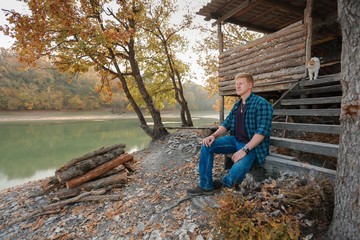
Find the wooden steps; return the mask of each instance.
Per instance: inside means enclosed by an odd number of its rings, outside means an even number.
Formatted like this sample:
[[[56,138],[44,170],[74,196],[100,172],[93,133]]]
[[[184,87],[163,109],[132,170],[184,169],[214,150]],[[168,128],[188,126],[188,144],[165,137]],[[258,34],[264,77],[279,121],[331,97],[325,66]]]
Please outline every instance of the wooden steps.
[[[335,85],[321,87],[307,88],[300,89],[302,90],[294,90],[289,93],[289,96],[298,96],[303,95],[318,94],[319,92],[324,93],[330,93],[337,92],[341,92],[342,86],[339,84]]]
[[[274,109],[274,115],[281,116],[326,116],[324,117],[336,116],[336,117],[340,116],[340,108],[338,109]]]
[[[305,80],[300,82],[300,86],[303,87],[309,87],[320,86],[320,87],[328,85],[339,84],[341,79],[341,75],[340,73],[336,73],[338,74],[334,74],[325,76],[319,76],[319,78],[315,80]]]
[[[295,139],[285,138],[275,137],[271,137],[270,140],[270,144],[274,146],[287,148],[291,149],[305,152],[318,154],[333,157],[337,157],[339,145],[325,143],[312,141],[299,140]]]
[[[282,131],[286,136],[286,131],[294,132],[291,136],[297,137],[296,132],[303,132],[325,134],[330,134],[339,135],[340,131],[340,127],[338,124],[338,120],[341,110],[341,94],[340,74],[334,74],[332,75],[319,77],[317,80],[305,80],[301,81],[281,97],[274,105],[274,117],[284,121],[282,122],[278,120],[273,122],[273,129]],[[277,136],[271,136],[270,143],[272,146],[291,149],[293,150],[332,157],[337,157],[338,149],[338,144],[331,144],[312,140],[308,141],[290,138],[284,138]],[[286,122],[291,117],[292,122]]]
[[[278,154],[271,154],[267,156],[263,166],[269,173],[275,170],[280,171],[290,171],[295,172],[300,175],[309,175],[318,179],[328,178],[333,185],[335,183],[336,175],[336,171],[329,169],[312,165],[310,164],[293,161],[292,159],[289,159],[289,156]]]
[[[339,125],[321,124],[316,124],[298,123],[278,122],[272,122],[272,128],[274,129],[278,129],[292,131],[311,132],[318,133],[335,134],[339,134],[340,132],[340,127]]]
[[[285,99],[281,101],[281,105],[288,106],[304,105],[308,105],[321,104],[342,103],[341,102],[341,96],[336,96],[332,97],[327,97],[311,98],[307,98],[301,99],[303,98],[297,99]]]

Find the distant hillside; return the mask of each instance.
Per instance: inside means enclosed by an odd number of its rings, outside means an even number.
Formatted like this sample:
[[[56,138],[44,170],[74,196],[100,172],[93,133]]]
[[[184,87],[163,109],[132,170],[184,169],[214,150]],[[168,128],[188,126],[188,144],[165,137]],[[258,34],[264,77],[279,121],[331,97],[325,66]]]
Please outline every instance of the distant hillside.
[[[99,79],[94,71],[76,76],[71,76],[65,73],[61,73],[52,67],[50,63],[44,60],[40,61],[36,67],[31,68],[24,70],[22,65],[18,63],[15,55],[4,49],[1,49],[0,56],[0,110],[89,110],[105,108],[113,108],[117,111],[125,110],[128,104],[127,100],[122,93],[114,91],[111,102],[104,101],[101,95],[96,92],[96,85],[99,84]],[[211,109],[215,103],[215,99],[209,99],[208,95],[202,86],[192,83],[184,83],[185,96],[191,110],[204,110]],[[165,104],[165,110],[178,109],[177,105]]]

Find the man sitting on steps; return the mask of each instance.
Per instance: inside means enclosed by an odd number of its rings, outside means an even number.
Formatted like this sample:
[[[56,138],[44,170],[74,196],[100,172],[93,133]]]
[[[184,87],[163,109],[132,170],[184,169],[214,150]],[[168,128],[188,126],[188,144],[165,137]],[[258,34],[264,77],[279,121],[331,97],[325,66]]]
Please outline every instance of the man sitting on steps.
[[[270,103],[265,99],[253,93],[252,90],[254,83],[252,75],[245,73],[241,73],[235,76],[236,93],[240,96],[240,100],[234,104],[233,108],[225,120],[215,132],[202,140],[202,145],[200,154],[199,169],[200,180],[199,185],[194,188],[187,190],[188,195],[209,195],[222,187],[234,187],[242,181],[256,159],[261,166],[269,152],[269,146],[273,109]],[[213,169],[214,154],[228,154],[233,152],[232,160],[234,163],[227,174],[220,180],[213,181],[212,173]],[[222,136],[222,135],[230,130],[230,135]]]

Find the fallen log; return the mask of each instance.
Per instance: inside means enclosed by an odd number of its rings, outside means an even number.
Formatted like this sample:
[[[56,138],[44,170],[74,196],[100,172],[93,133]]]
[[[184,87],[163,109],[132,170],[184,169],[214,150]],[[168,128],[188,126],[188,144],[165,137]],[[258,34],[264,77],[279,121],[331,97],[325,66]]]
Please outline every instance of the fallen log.
[[[107,189],[100,189],[100,190],[88,192],[85,192],[75,197],[61,201],[47,205],[48,206],[41,206],[40,209],[31,212],[25,215],[15,219],[10,219],[7,223],[8,226],[12,225],[12,224],[24,221],[30,218],[51,213],[53,213],[56,208],[61,208],[69,204],[81,201],[87,196],[94,195],[101,195],[107,192],[109,190]]]
[[[122,183],[120,184],[125,184],[127,180],[127,173],[125,170],[118,173],[92,181],[83,183],[83,184],[79,186],[82,189],[88,190],[92,190],[105,187],[110,185],[117,184]]]
[[[56,197],[58,200],[62,200],[77,196],[81,193],[81,189],[79,188],[68,189],[66,188],[62,188],[57,191],[56,192]]]
[[[102,155],[98,155],[94,157],[90,158],[87,159],[70,166],[66,169],[62,168],[58,170],[56,170],[55,175],[60,183],[63,183],[72,178],[83,175],[84,174],[90,170],[95,168],[119,156],[125,152],[123,148],[118,148],[109,151],[106,153]]]
[[[69,189],[67,188],[63,188],[58,190],[55,194],[57,199],[62,200],[72,197],[74,197],[80,194],[81,194],[82,190],[90,191],[91,190],[96,190],[101,188],[105,188],[109,189],[118,188],[124,187],[126,182],[127,182],[127,173],[128,172],[124,171],[123,172],[104,178],[89,182],[83,184],[77,187]]]
[[[97,167],[87,172],[80,176],[75,177],[67,181],[66,182],[66,186],[68,189],[76,187],[97,177],[118,166],[133,159],[132,155],[126,154],[122,154],[122,155]]]
[[[75,158],[70,161],[64,165],[59,169],[56,171],[64,171],[70,167],[71,166],[77,163],[90,158],[107,153],[108,152],[115,149],[123,149],[127,146],[124,144],[118,144],[108,147],[102,147],[92,152],[77,158]]]
[[[120,166],[113,168],[115,169],[112,169],[96,178],[93,180],[96,180],[107,177],[113,175],[123,172],[126,172],[124,164],[122,165],[118,165]]]

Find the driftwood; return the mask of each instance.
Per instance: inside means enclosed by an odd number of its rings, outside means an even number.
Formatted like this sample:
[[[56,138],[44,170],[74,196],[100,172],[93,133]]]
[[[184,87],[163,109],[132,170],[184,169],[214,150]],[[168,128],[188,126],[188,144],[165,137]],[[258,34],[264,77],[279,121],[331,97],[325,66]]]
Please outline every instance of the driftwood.
[[[62,168],[56,171],[55,174],[60,183],[62,183],[72,178],[83,175],[84,174],[90,170],[107,162],[119,156],[125,152],[123,148],[117,148],[109,151],[104,154],[85,159],[72,165],[66,164],[69,166],[66,168]]]
[[[66,181],[66,187],[70,189],[71,188],[79,186],[84,183],[97,177],[118,166],[124,163],[133,159],[134,158],[130,155],[128,154],[124,154],[120,156],[119,157],[105,163],[87,172],[82,175],[78,175],[78,176]]]
[[[127,171],[131,173],[135,172],[135,168],[128,163],[130,162],[127,162],[122,165],[126,168]]]
[[[55,176],[53,176],[51,177],[42,184],[42,193],[46,193],[57,188],[61,187],[63,184],[64,183],[60,183]]]
[[[115,149],[123,149],[127,146],[124,144],[117,144],[110,147],[102,147],[92,152],[77,158],[75,158],[70,161],[59,169],[56,171],[64,171],[71,166],[72,166],[77,163],[87,159],[90,158],[100,155],[101,155]]]
[[[62,188],[56,191],[56,197],[61,200],[62,200],[77,196],[78,195],[81,193],[81,189],[79,188],[68,189],[65,187],[66,188]]]
[[[61,200],[76,196],[80,194],[83,190],[89,191],[92,190],[96,190],[101,188],[105,188],[109,189],[118,188],[124,187],[127,180],[127,173],[128,172],[124,171],[123,172],[110,176],[93,181],[85,183],[77,187],[69,189],[67,188],[62,188],[55,192],[57,198]]]
[[[54,209],[61,208],[69,204],[77,202],[85,201],[88,199],[84,198],[88,196],[101,195],[108,191],[108,189],[100,189],[100,190],[88,192],[81,193],[81,194],[75,197],[61,201],[51,204],[48,205],[43,207],[41,206],[39,210],[36,210],[30,213],[18,218],[12,220],[7,223],[7,225],[12,225],[16,223],[24,221],[30,218],[48,214],[54,213]],[[99,200],[103,200],[107,197],[105,196]]]
[[[180,199],[174,204],[170,206],[167,208],[163,209],[160,213],[161,214],[165,213],[166,211],[170,210],[175,207],[182,203],[183,202],[184,202],[191,199],[193,197],[189,196],[186,196],[188,197],[184,197]]]

